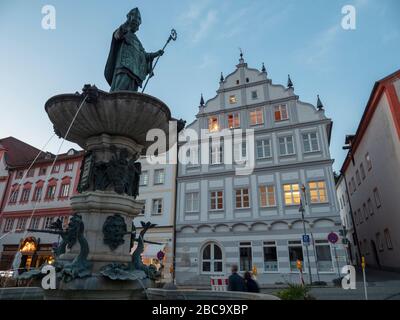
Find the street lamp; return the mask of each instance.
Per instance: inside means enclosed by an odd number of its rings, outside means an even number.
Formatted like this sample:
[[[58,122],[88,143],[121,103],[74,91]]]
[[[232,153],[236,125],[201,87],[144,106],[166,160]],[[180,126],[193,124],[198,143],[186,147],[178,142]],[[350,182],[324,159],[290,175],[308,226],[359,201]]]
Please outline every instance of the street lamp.
[[[305,210],[302,201],[302,199],[300,199],[300,206],[299,211],[301,212],[302,216],[303,230],[304,234],[304,238],[306,238],[307,235],[306,230],[304,214]],[[306,247],[306,251],[308,268],[310,285],[312,285],[312,278],[310,260],[309,255],[308,244],[306,244],[305,247]],[[303,196],[305,204],[307,204],[306,197],[306,189],[304,185],[303,186],[302,184],[301,189],[303,193]],[[304,240],[303,238],[303,242],[304,244]]]

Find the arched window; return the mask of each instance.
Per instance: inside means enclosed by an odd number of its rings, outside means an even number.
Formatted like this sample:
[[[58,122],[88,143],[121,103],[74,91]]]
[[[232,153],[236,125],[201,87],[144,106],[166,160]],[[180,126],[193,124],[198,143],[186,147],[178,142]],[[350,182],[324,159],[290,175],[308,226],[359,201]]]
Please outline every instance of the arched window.
[[[208,243],[203,249],[201,257],[202,257],[201,271],[204,273],[221,273],[223,270],[222,249],[216,244],[214,243]]]

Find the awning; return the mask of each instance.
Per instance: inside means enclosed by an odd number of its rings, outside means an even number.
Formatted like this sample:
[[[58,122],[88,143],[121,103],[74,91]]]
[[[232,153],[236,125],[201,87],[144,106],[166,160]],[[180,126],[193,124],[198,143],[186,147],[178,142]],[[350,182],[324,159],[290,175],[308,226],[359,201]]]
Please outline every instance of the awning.
[[[156,244],[146,244],[145,247],[144,251],[142,255],[142,258],[152,259],[156,259],[157,257],[157,253],[160,251],[164,251],[164,249],[166,245],[164,244],[160,245]]]

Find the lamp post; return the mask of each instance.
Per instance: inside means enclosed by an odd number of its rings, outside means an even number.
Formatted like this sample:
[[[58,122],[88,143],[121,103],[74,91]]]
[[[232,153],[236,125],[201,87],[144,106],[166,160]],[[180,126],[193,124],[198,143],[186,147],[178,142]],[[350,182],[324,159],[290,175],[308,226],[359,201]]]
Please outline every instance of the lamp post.
[[[302,215],[302,219],[304,236],[306,236],[307,235],[306,230],[304,214],[305,210],[302,201],[302,199],[300,199],[300,206],[299,211],[300,211]],[[312,284],[312,278],[310,261],[309,254],[308,245],[305,245],[306,249],[307,261],[308,266],[309,280],[311,286]],[[306,192],[305,194],[306,189],[304,185],[303,186],[302,184],[301,189],[303,193],[303,196],[305,204],[307,204],[306,197]]]

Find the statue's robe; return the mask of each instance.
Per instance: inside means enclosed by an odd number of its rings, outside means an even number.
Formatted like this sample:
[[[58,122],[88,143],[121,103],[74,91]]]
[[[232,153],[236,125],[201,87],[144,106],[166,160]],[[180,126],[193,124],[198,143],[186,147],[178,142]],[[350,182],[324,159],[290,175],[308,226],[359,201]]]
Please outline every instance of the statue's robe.
[[[135,81],[140,88],[147,75],[151,72],[154,55],[153,53],[146,53],[138,37],[132,32],[128,31],[124,36],[124,38],[117,40],[114,35],[119,30],[116,30],[113,35],[111,46],[105,69],[105,77],[109,85],[112,86],[112,83],[115,76],[120,73],[127,73],[132,80]]]

